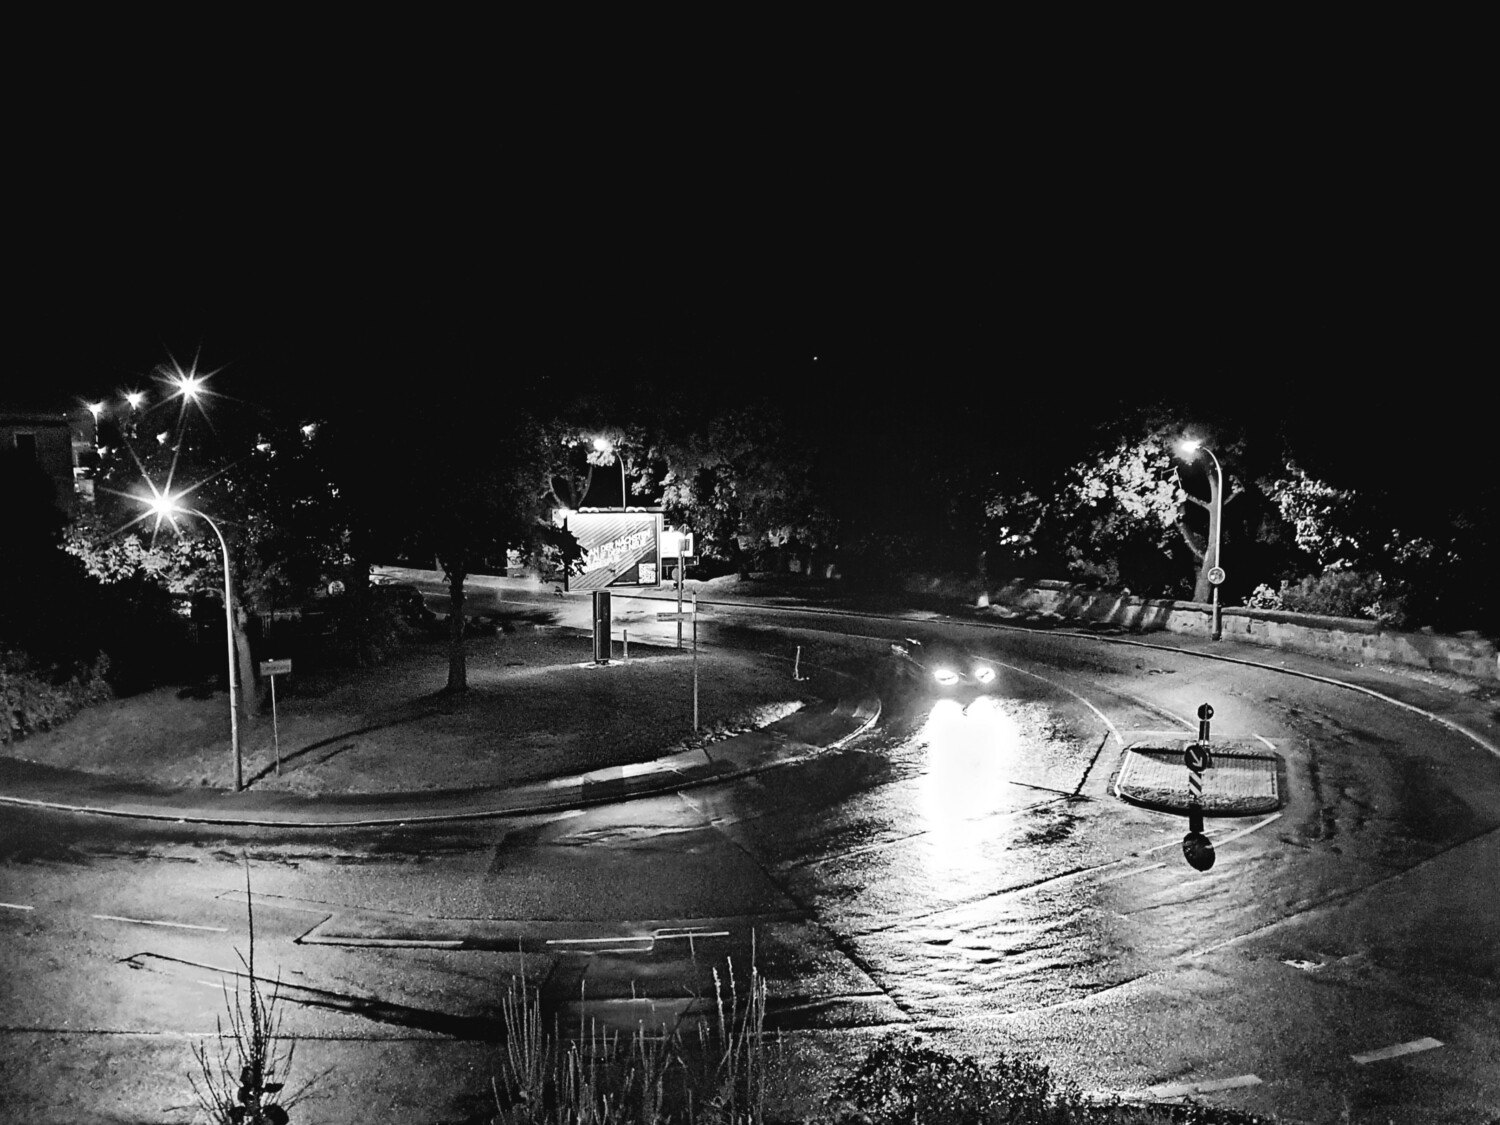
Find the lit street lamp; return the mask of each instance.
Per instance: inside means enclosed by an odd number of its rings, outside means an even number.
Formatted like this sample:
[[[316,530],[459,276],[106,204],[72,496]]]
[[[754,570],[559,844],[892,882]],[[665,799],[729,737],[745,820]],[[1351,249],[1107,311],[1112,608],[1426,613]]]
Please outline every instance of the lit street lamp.
[[[602,437],[596,437],[593,442],[594,449],[603,454],[612,455],[618,460],[620,467],[622,487],[622,512],[627,507],[628,499],[625,470],[623,455],[616,451],[609,439]]]
[[[1200,450],[1208,454],[1213,463],[1216,477],[1212,482],[1212,510],[1211,514],[1212,534],[1212,565],[1208,573],[1212,597],[1212,639],[1221,639],[1222,625],[1219,588],[1225,577],[1222,567],[1221,548],[1223,501],[1223,478],[1222,469],[1215,455],[1199,440],[1193,439],[1181,442],[1179,447],[1185,457],[1190,458]]]
[[[242,791],[242,760],[238,724],[236,683],[236,660],[231,593],[230,562],[227,544],[217,524],[205,513],[199,510],[180,506],[177,502],[178,498],[162,493],[147,501],[150,507],[158,516],[170,518],[178,514],[189,514],[197,516],[206,521],[220,541],[223,567],[228,682],[234,776],[234,791]]]

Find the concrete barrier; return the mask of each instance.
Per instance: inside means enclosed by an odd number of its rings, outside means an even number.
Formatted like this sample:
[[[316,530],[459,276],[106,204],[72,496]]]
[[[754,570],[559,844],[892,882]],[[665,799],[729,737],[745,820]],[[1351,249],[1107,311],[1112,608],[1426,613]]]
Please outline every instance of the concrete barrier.
[[[1495,643],[1473,632],[1454,636],[1423,631],[1403,632],[1387,629],[1372,621],[1228,606],[1220,612],[1224,638],[1359,664],[1391,664],[1438,671],[1488,683],[1500,682],[1500,658]],[[1148,599],[1093,590],[1059,581],[1014,582],[974,597],[981,604],[1004,605],[1041,615],[1112,625],[1136,631],[1162,631],[1207,637],[1212,633],[1212,612],[1209,604],[1169,599]]]

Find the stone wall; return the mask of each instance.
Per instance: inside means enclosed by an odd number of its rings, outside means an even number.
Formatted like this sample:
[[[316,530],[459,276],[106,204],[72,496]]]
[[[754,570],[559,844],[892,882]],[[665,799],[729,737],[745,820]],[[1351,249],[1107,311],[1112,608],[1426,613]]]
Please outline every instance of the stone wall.
[[[1221,610],[1222,634],[1227,639],[1304,653],[1350,663],[1402,665],[1453,674],[1490,683],[1500,682],[1500,658],[1494,643],[1474,633],[1451,636],[1426,632],[1396,632],[1366,620],[1234,607]],[[1212,610],[1208,604],[1166,599],[1151,599],[1094,591],[1059,581],[1016,582],[976,596],[979,603],[1005,605],[1043,615],[1110,624],[1138,631],[1157,630],[1209,637],[1212,631]],[[938,592],[941,579],[914,587]],[[966,597],[976,597],[971,587]]]

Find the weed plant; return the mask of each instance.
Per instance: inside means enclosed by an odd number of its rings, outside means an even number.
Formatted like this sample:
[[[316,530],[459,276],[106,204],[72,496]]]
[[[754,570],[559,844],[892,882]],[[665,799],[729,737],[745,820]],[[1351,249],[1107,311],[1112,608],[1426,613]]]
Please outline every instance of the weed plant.
[[[226,982],[224,989],[229,1029],[226,1035],[222,1018],[216,1017],[217,1053],[200,1043],[192,1049],[200,1072],[188,1078],[200,1106],[213,1125],[289,1125],[291,1108],[309,1094],[310,1083],[294,1095],[283,1099],[285,1079],[291,1068],[296,1043],[283,1032],[279,974],[268,996],[256,972],[254,922],[248,864],[246,871],[248,957],[236,951],[246,971],[247,984],[242,988],[237,977],[232,995]]]

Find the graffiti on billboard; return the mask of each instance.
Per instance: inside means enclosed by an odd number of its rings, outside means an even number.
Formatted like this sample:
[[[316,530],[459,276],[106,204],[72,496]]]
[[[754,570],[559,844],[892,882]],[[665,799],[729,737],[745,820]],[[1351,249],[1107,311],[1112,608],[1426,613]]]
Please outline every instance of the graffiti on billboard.
[[[586,510],[566,512],[563,518],[584,551],[582,574],[570,580],[570,589],[584,590],[626,586],[657,586],[661,584],[661,564],[662,512],[658,510],[635,509],[611,510]]]

